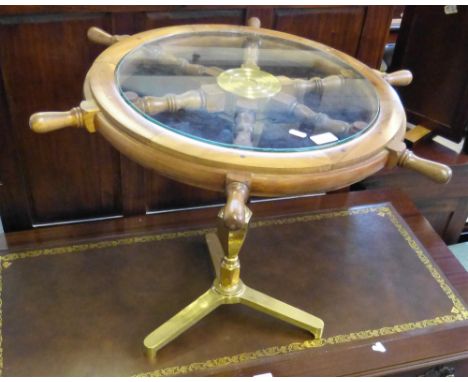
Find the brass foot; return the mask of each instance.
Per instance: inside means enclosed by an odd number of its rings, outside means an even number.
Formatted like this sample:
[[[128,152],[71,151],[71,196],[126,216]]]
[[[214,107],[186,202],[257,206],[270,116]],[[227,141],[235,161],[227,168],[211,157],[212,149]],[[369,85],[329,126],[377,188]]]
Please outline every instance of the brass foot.
[[[223,303],[224,297],[219,294],[212,289],[210,289],[197,299],[159,327],[147,336],[144,340],[143,344],[149,359],[154,359],[158,350],[177,337],[204,317],[216,308]]]
[[[145,356],[151,365],[156,363],[156,359],[157,351],[154,349],[144,347],[143,351]]]
[[[145,354],[150,361],[154,362],[158,351],[170,342],[219,306],[223,304],[231,304],[240,303],[267,314],[310,332],[316,339],[321,338],[324,326],[323,321],[315,316],[278,300],[251,288],[246,286],[240,281],[237,288],[229,290],[222,289],[218,279],[215,279],[214,286],[189,305],[159,327],[147,336],[144,341]]]
[[[314,336],[315,340],[321,338],[324,326],[324,322],[319,318],[283,302],[258,291],[247,286],[246,285],[243,293],[239,297],[240,299],[240,303],[279,319],[310,332]]]

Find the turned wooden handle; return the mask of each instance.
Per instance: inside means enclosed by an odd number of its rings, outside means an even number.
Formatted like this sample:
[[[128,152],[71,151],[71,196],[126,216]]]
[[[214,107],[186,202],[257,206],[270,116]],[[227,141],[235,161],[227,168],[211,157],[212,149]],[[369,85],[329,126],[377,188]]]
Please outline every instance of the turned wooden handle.
[[[419,157],[409,150],[406,150],[401,156],[398,161],[398,165],[402,167],[414,170],[431,179],[438,183],[444,184],[449,182],[452,175],[452,171],[450,167],[440,163],[425,159]]]
[[[122,35],[112,35],[97,27],[92,27],[88,29],[87,36],[89,40],[97,44],[108,46],[109,46],[128,36]]]
[[[259,18],[255,17],[250,17],[247,22],[247,26],[255,28],[260,28],[261,26],[261,22]]]
[[[34,132],[39,133],[46,133],[68,127],[82,127],[83,123],[82,114],[80,108],[74,108],[70,110],[65,112],[41,112],[31,115],[29,122],[30,127]]]
[[[400,70],[398,71],[386,74],[383,75],[384,80],[388,83],[393,86],[406,86],[410,84],[412,82],[413,78],[412,73],[408,70]]]
[[[231,230],[235,230],[240,229],[246,224],[246,203],[248,198],[249,190],[248,186],[246,184],[239,182],[232,182],[227,185],[227,202],[224,208],[224,212],[223,219],[226,227]]]
[[[79,107],[72,108],[71,110],[63,112],[39,112],[31,115],[29,122],[30,128],[37,133],[46,133],[68,127],[86,128],[91,133],[95,133],[94,116],[99,110],[96,104],[90,100],[85,100],[81,102]]]

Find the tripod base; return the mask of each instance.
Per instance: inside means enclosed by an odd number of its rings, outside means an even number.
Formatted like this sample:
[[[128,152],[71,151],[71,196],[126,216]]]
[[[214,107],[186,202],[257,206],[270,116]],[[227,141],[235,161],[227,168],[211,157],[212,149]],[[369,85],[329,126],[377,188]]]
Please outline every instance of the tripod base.
[[[310,314],[276,299],[246,286],[241,280],[232,288],[223,288],[219,281],[219,273],[220,263],[223,256],[223,250],[216,234],[210,233],[206,238],[216,275],[213,286],[198,298],[147,336],[144,341],[144,347],[145,353],[150,360],[155,360],[157,352],[163,347],[222,304],[233,304],[240,303],[289,323],[310,332],[316,338],[321,338],[324,325],[322,320]]]

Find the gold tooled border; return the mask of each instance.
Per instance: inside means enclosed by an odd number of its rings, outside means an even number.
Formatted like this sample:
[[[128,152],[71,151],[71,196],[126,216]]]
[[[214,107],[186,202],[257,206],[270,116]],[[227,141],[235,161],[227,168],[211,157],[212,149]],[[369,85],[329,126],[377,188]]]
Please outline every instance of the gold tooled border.
[[[331,218],[374,213],[382,217],[387,217],[408,244],[453,304],[451,312],[446,315],[415,322],[404,323],[388,327],[379,328],[314,340],[292,343],[287,345],[275,346],[258,350],[180,366],[170,367],[136,375],[137,376],[175,376],[259,359],[324,346],[374,338],[415,330],[468,319],[468,310],[461,300],[457,297],[438,270],[395,215],[393,209],[387,205],[377,207],[356,207],[340,211],[334,211],[301,216],[261,221],[251,223],[250,228],[254,228],[302,222],[314,221]],[[213,228],[180,232],[174,232],[104,241],[45,249],[32,250],[12,253],[1,256],[0,263],[0,376],[3,371],[3,317],[2,312],[3,270],[8,268],[14,261],[22,259],[41,256],[65,254],[148,242],[166,240],[171,240],[183,237],[199,236],[214,231]]]

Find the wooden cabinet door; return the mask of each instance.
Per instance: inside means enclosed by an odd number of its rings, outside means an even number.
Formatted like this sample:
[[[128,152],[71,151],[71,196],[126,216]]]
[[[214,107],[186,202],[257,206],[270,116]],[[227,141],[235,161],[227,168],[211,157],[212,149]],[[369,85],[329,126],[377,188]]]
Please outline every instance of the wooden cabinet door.
[[[6,174],[2,174],[3,189],[10,194],[20,194],[23,200],[21,209],[28,209],[29,225],[93,217],[119,214],[120,195],[118,154],[97,134],[89,135],[77,130],[69,129],[45,135],[36,134],[29,130],[28,119],[32,113],[45,110],[66,110],[78,105],[82,97],[82,86],[86,72],[100,50],[86,41],[86,30],[93,25],[109,29],[110,20],[105,14],[70,15],[25,15],[0,20],[0,39],[2,47],[0,54],[3,92],[2,129],[3,139],[8,140],[8,156],[2,156],[2,168],[9,168]],[[20,218],[17,223],[2,211],[7,221],[6,228],[25,228],[25,219]],[[22,191],[15,190],[20,183],[24,187]],[[23,182],[11,179],[15,177]],[[3,201],[4,206],[9,201]]]
[[[330,46],[353,56],[372,67],[379,68],[382,58],[386,39],[389,33],[389,29],[393,7],[389,6],[322,6],[311,8],[301,8],[279,9],[275,10],[276,14],[274,27],[278,30],[305,37]]]
[[[390,70],[397,70],[402,68],[411,70],[414,78],[412,84],[398,90],[407,112],[409,121],[416,124],[420,123],[453,140],[459,141],[465,136],[468,125],[468,6],[457,6],[455,13],[447,12],[445,6],[406,6]]]
[[[282,31],[311,39],[335,48],[351,55],[355,55],[358,47],[362,28],[365,16],[365,6],[350,6],[348,7],[319,7],[315,9],[279,9],[276,13],[276,29]]]

